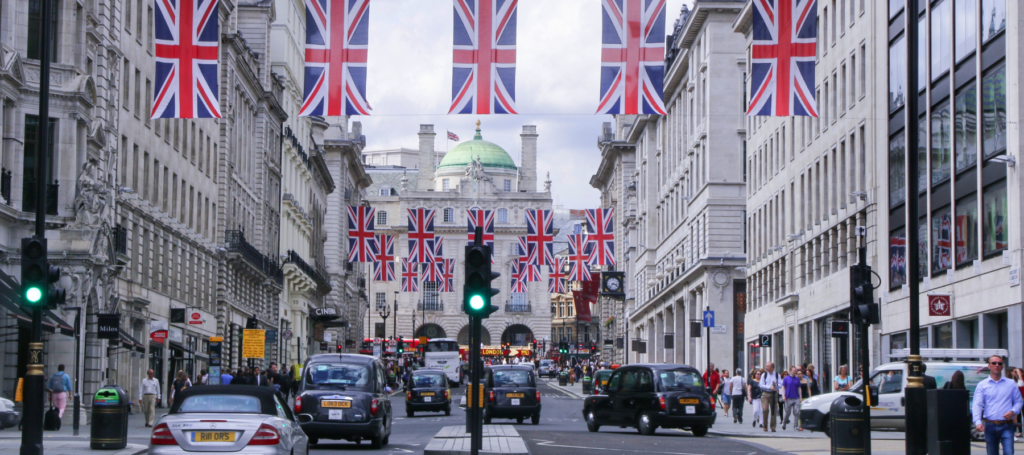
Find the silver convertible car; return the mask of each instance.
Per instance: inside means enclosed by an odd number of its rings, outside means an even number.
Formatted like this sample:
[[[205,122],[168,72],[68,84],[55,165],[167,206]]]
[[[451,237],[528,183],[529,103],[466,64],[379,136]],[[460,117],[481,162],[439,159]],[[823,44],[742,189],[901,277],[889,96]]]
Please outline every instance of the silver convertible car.
[[[197,387],[186,389],[171,407],[169,414],[162,417],[152,431],[149,450],[149,455],[157,455],[241,452],[248,454],[285,455],[308,455],[308,439],[300,427],[298,418],[286,404],[284,399],[270,387],[228,385],[223,386]]]

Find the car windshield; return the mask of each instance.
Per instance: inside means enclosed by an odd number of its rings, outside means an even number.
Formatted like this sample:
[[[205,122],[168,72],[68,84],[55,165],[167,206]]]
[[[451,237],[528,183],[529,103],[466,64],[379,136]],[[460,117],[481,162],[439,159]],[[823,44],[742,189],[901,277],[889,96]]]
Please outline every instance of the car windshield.
[[[493,374],[494,387],[500,387],[505,385],[522,386],[527,386],[531,385],[531,376],[530,372],[523,370],[496,370]]]
[[[442,387],[444,378],[441,374],[414,374],[412,380],[415,387],[419,388],[438,387]]]
[[[676,370],[661,370],[658,374],[663,387],[667,390],[681,390],[695,387],[699,388],[703,388],[703,381],[699,374],[695,371],[678,369]]]
[[[369,369],[366,365],[340,363],[342,364],[316,364],[309,367],[305,382],[319,387],[330,388],[364,387],[370,384],[371,380],[371,373]]]
[[[248,413],[257,414],[261,413],[261,408],[260,399],[252,396],[240,395],[196,395],[184,399],[181,404],[176,413]]]

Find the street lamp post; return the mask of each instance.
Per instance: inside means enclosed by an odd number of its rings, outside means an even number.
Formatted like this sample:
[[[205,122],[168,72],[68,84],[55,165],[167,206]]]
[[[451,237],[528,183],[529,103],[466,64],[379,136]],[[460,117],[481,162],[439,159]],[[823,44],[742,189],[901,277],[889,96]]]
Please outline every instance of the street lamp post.
[[[907,229],[907,276],[909,296],[909,346],[907,387],[905,391],[906,399],[906,434],[905,443],[906,453],[912,455],[925,454],[927,450],[926,437],[927,407],[920,351],[919,278],[919,210],[918,206],[919,160],[910,157],[907,161],[906,180],[908,224]],[[919,13],[918,0],[906,0],[906,24],[907,86],[912,88],[913,95],[907,97],[905,111],[909,115],[907,123],[907,150],[919,150],[919,125],[916,119],[919,108],[919,98],[917,94],[919,57],[918,52],[919,32],[918,17]],[[867,365],[864,365],[865,381],[867,378]]]
[[[391,308],[385,305],[378,308],[378,314],[383,320],[384,327],[386,327],[386,323],[387,319],[391,316]],[[384,353],[382,356],[386,353],[386,349],[383,349]]]
[[[395,290],[394,306],[394,310],[393,315],[394,313],[393,328],[393,339],[398,340],[397,335],[397,327],[398,305],[397,300],[399,292]]]

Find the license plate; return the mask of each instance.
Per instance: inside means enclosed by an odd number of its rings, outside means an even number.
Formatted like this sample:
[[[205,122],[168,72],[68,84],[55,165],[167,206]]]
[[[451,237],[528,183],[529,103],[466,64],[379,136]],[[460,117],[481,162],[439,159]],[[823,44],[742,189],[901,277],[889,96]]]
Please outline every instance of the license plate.
[[[235,442],[235,432],[192,432],[192,442]]]
[[[697,404],[699,403],[699,399],[695,398],[680,398],[679,401],[680,404]]]
[[[522,393],[508,393],[507,392],[506,397],[511,398],[524,398],[526,394]]]
[[[342,420],[343,418],[343,410],[339,409],[332,409],[328,410],[328,416],[329,420]]]
[[[351,408],[351,401],[337,400],[325,400],[321,402],[321,406],[325,408]]]
[[[516,406],[520,405],[520,400],[518,399],[511,399],[511,405]]]
[[[420,395],[423,396],[435,396],[435,392],[421,392]]]
[[[686,406],[686,413],[689,414],[695,414],[696,412],[696,407],[694,406]]]
[[[424,397],[423,400],[424,402],[428,403],[432,402],[432,397],[426,396],[428,397]]]

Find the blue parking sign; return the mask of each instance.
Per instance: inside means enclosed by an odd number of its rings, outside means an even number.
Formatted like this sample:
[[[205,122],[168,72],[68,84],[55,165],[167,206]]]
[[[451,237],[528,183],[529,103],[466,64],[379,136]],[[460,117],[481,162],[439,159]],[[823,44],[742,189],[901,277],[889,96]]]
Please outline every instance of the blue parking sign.
[[[715,320],[714,311],[707,310],[703,312],[703,328],[713,328],[715,325]]]

